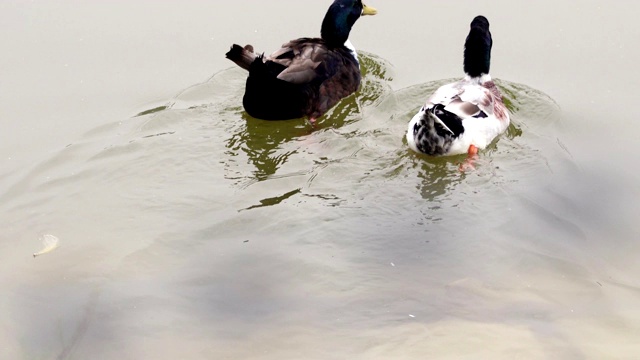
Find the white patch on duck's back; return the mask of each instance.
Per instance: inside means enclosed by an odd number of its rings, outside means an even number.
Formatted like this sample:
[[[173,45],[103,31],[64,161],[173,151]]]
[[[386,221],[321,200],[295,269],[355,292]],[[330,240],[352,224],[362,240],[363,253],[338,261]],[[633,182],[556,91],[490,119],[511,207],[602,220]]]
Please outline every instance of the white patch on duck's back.
[[[489,144],[493,142],[495,138],[505,131],[510,121],[505,121],[493,116],[489,116],[485,118],[478,118],[468,117],[463,119],[463,126],[465,130],[461,136],[453,142],[451,147],[449,150],[449,154],[462,154],[466,153],[471,143],[480,149],[485,149]]]
[[[435,104],[441,104],[445,105],[449,104],[452,100],[460,94],[461,90],[457,83],[451,83],[442,86],[435,91],[427,100],[426,107],[428,108]]]
[[[459,96],[460,100],[483,106],[485,107],[491,105],[491,100],[489,91],[481,86],[473,85],[468,86],[464,86],[463,91]]]
[[[486,148],[493,140],[505,130],[504,126],[501,121],[494,117],[491,116],[483,119],[469,118],[463,120],[463,126],[465,127],[465,131],[471,138],[471,143],[482,149]]]
[[[359,58],[358,60],[358,55],[355,48],[351,42],[349,41],[351,40],[347,40],[344,44],[344,45],[351,53],[359,67],[360,67]]]

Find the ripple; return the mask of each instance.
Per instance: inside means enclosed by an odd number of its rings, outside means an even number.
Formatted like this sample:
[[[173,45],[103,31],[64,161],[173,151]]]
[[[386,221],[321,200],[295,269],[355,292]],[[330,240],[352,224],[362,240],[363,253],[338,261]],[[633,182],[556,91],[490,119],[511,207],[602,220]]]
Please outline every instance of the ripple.
[[[373,54],[362,53],[363,82],[360,90],[334,107],[312,129],[303,119],[277,122],[254,119],[243,111],[241,104],[246,72],[233,68],[219,72],[203,83],[187,88],[165,103],[140,111],[132,118],[103,125],[88,132],[75,142],[39,165],[17,183],[2,199],[15,201],[14,208],[35,207],[68,209],[91,207],[94,216],[100,217],[101,209],[115,207],[146,213],[149,218],[170,216],[166,226],[208,213],[216,213],[222,218],[230,218],[240,210],[265,211],[276,206],[314,209],[296,214],[301,219],[309,219],[326,211],[338,212],[342,216],[366,214],[374,218],[400,213],[410,214],[405,220],[412,224],[439,222],[457,213],[451,209],[475,210],[464,206],[475,202],[488,209],[497,205],[505,188],[526,178],[552,172],[557,163],[573,162],[555,132],[561,113],[556,103],[543,93],[524,85],[498,80],[513,120],[508,132],[483,152],[476,171],[461,174],[457,167],[464,157],[432,158],[413,153],[404,140],[407,123],[431,92],[449,80],[440,80],[393,91],[390,84],[393,78],[392,65]],[[56,197],[56,193],[73,194],[68,198]],[[110,221],[122,221],[117,215]]]
[[[524,175],[543,172],[551,172],[550,162],[571,160],[564,148],[559,146],[558,125],[561,118],[561,111],[555,101],[542,92],[524,85],[496,79],[497,85],[503,90],[505,102],[511,113],[512,122],[505,134],[483,151],[477,163],[477,169],[471,174],[460,173],[458,167],[466,156],[440,157],[431,157],[415,153],[407,148],[404,139],[400,140],[406,131],[406,125],[423,104],[427,97],[439,87],[456,79],[445,79],[417,85],[397,91],[385,99],[379,106],[380,118],[386,116],[390,125],[379,130],[385,135],[397,134],[398,138],[386,151],[386,164],[397,163],[398,158],[402,159],[406,172],[394,170],[398,174],[409,172],[422,179],[422,184],[417,186],[425,200],[434,201],[442,197],[450,198],[458,183],[491,179],[492,184],[508,181],[516,181]],[[398,147],[402,140],[402,150]],[[380,170],[386,168],[379,165]]]

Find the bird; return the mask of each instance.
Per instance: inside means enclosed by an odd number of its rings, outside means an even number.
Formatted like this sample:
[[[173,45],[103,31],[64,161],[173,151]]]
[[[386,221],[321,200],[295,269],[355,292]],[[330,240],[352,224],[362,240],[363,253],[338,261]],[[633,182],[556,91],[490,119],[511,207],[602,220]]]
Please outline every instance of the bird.
[[[427,99],[426,103],[409,122],[406,137],[409,146],[413,151],[433,156],[468,154],[473,157],[481,150],[487,147],[495,138],[506,130],[510,122],[509,112],[503,102],[502,94],[489,75],[492,46],[493,42],[487,18],[481,15],[475,17],[471,23],[469,33],[465,41],[463,65],[465,76],[461,80],[441,86]]]
[[[328,9],[322,23],[320,38],[301,38],[289,41],[270,55],[257,54],[251,45],[241,46],[236,44],[226,53],[226,57],[248,72],[243,100],[243,107],[250,116],[264,120],[285,120],[307,117],[311,125],[340,100],[358,90],[361,80],[360,66],[357,53],[348,38],[353,25],[362,15],[376,15],[378,10],[364,4],[359,0],[335,0]]]

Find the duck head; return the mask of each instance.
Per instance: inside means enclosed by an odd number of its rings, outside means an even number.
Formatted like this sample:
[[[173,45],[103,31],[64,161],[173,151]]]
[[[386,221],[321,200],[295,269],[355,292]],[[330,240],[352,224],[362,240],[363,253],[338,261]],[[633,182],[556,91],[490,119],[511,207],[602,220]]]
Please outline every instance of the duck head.
[[[378,12],[376,9],[363,4],[361,0],[335,0],[328,10],[323,21],[321,31],[321,37],[326,41],[329,46],[342,46],[348,39],[350,31],[357,20],[363,15],[374,15]]]

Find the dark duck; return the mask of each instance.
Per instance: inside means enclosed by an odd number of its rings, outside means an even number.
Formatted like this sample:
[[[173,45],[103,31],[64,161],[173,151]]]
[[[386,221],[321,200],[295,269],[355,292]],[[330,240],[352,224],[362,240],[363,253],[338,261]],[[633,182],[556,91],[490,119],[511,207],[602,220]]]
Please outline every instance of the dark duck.
[[[470,30],[465,42],[464,55],[464,69],[466,76],[461,80],[441,86],[427,99],[426,103],[410,122],[406,136],[409,147],[417,152],[432,155],[476,154],[478,150],[486,148],[495,138],[506,130],[510,122],[509,113],[503,102],[502,95],[489,74],[491,53],[493,43],[488,20],[483,16],[476,16],[471,23]]]
[[[359,63],[355,49],[348,39],[351,30],[356,21],[363,15],[374,15],[378,12],[373,8],[365,5],[359,0],[335,0],[326,13],[321,28],[321,38],[302,38],[290,41],[269,56],[262,55],[255,53],[251,45],[241,46],[234,44],[226,57],[242,68],[249,71],[243,102],[244,110],[253,117],[265,120],[283,120],[307,117],[312,124],[340,100],[353,93],[359,88],[361,76]]]

